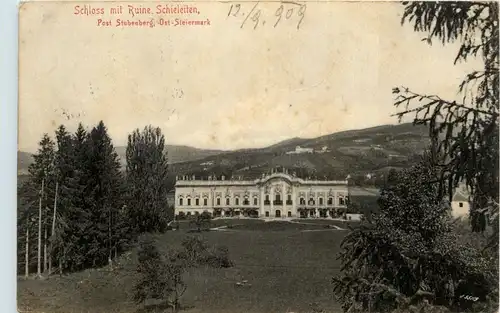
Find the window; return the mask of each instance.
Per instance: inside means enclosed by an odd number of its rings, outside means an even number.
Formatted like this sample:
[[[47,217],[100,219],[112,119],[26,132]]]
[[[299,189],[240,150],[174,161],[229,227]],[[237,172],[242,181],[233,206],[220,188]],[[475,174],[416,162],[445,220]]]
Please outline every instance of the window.
[[[217,206],[220,206],[221,202],[220,200],[222,199],[218,198],[217,198],[216,202]]]
[[[248,198],[245,198],[243,204],[245,205],[249,205],[249,201]]]
[[[179,200],[179,205],[182,206],[183,204],[183,200],[181,197]]]
[[[345,203],[344,202],[344,198],[342,197],[339,198],[339,203],[340,205],[344,205]]]
[[[266,217],[269,217],[269,211],[266,211],[265,214]]]
[[[238,206],[239,204],[239,198],[235,198],[235,205]]]
[[[288,217],[292,217],[292,212],[290,211],[288,211]]]
[[[187,199],[187,205],[190,206],[191,204],[191,199]]]
[[[292,205],[293,204],[292,200],[291,195],[288,195],[287,198],[286,204],[288,205]]]
[[[460,209],[461,208],[463,207],[463,203],[461,201],[459,204]]]
[[[199,206],[199,199],[197,199],[199,198],[195,199],[195,205],[198,206]]]
[[[333,199],[331,196],[329,199],[328,197],[328,201],[327,204],[329,205],[333,205]]]
[[[230,199],[228,198],[226,198],[226,205],[230,205]]]
[[[309,204],[310,205],[314,205],[315,203],[314,199],[312,198],[310,198],[309,201],[308,205]]]
[[[319,205],[323,205],[323,198],[319,198]]]
[[[264,205],[270,205],[270,202],[269,195],[266,195],[265,198]]]
[[[274,204],[277,205],[281,205],[284,203],[281,201],[281,197],[280,194],[276,194],[275,197],[275,199]]]
[[[205,197],[204,199],[203,204],[205,206],[207,206],[208,201]]]
[[[254,205],[258,205],[258,199],[256,196],[254,199]]]
[[[305,199],[301,197],[300,200],[300,205],[305,205],[306,204]]]

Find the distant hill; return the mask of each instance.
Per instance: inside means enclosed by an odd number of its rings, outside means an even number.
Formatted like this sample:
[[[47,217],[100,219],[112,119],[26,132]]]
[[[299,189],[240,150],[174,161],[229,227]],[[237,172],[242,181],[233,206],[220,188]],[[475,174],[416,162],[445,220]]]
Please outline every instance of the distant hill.
[[[220,175],[253,178],[257,177],[273,168],[283,167],[296,172],[297,176],[315,176],[319,178],[345,178],[348,174],[364,176],[370,174],[370,179],[384,174],[392,168],[405,168],[415,163],[429,143],[427,126],[415,126],[408,123],[395,125],[384,125],[365,129],[344,131],[310,139],[294,138],[260,149],[247,149],[222,153],[195,161],[184,162],[173,166],[173,171],[181,175]],[[287,153],[295,150],[298,145],[304,148],[313,148],[315,152],[296,154]],[[322,148],[327,149],[321,153]]]
[[[182,162],[186,162],[193,161],[215,155],[216,155],[225,151],[219,150],[213,150],[199,149],[187,146],[175,145],[167,145],[168,157],[170,164]],[[18,151],[18,175],[27,174],[28,166],[33,162],[33,158],[31,153],[20,151]],[[126,163],[126,147],[122,146],[117,146],[115,150],[120,158],[123,167]]]
[[[282,147],[289,147],[295,145],[295,146],[302,145],[308,141],[310,140],[308,139],[307,139],[295,137],[295,138],[288,139],[277,143],[266,148],[264,149],[276,149]]]
[[[168,152],[168,162],[171,164],[182,162],[186,162],[193,161],[205,158],[211,156],[219,154],[225,151],[220,150],[212,150],[200,149],[187,146],[179,145],[167,145],[166,148]],[[125,166],[126,162],[126,146],[119,146],[114,148],[120,158],[122,165]]]
[[[28,174],[28,169],[29,165],[33,162],[33,158],[32,154],[26,152],[18,151],[18,156],[17,154],[18,162],[18,167],[17,165],[19,175],[24,175]]]
[[[200,176],[213,175],[240,176],[254,179],[272,168],[283,167],[293,171],[299,176],[312,176],[344,179],[348,174],[361,176],[369,175],[373,178],[386,172],[392,168],[404,168],[413,164],[421,153],[427,148],[429,143],[427,126],[415,126],[408,123],[395,125],[384,125],[365,129],[344,131],[309,139],[301,138],[292,138],[264,148],[244,149],[233,151],[209,150],[201,149],[185,146],[171,145],[167,146],[169,161],[172,165],[173,175],[196,175]],[[27,172],[27,168],[32,161],[31,153],[18,152],[19,164],[18,169],[20,173]],[[296,146],[314,149],[314,153],[291,154],[287,153],[295,150]],[[124,166],[126,147],[115,147]],[[325,152],[319,152],[325,147]]]

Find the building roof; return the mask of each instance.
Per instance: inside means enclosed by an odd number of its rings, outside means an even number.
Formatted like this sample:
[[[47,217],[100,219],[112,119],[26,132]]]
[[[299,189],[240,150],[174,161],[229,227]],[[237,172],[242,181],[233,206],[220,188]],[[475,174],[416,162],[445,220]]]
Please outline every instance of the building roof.
[[[175,185],[176,187],[187,186],[215,186],[213,185],[222,186],[249,186],[261,184],[275,178],[287,180],[291,183],[298,183],[302,185],[343,185],[348,186],[348,180],[307,180],[296,177],[283,173],[273,173],[273,174],[265,176],[261,178],[253,180],[177,180]]]
[[[468,202],[469,200],[468,196],[459,191],[457,191],[453,197],[452,201],[457,202]]]

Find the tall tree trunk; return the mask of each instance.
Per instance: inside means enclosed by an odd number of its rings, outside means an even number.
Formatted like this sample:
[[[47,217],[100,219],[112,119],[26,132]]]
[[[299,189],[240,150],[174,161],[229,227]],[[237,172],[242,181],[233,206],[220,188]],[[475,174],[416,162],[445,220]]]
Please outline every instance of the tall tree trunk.
[[[47,253],[47,228],[45,224],[44,227],[44,255],[43,272],[46,273],[47,273],[48,258],[46,257],[48,256]]]
[[[111,223],[111,208],[109,208],[108,211],[108,240],[109,244],[108,249],[109,249],[108,262],[109,266],[112,267],[112,238]]]
[[[26,230],[26,234],[25,251],[25,277],[28,278],[29,276],[29,226],[27,222]]]
[[[53,251],[53,243],[55,239],[55,232],[56,218],[57,208],[58,188],[58,182],[56,182],[55,196],[54,200],[53,219],[52,223],[51,236],[49,252],[49,258],[48,262],[49,262],[48,269],[49,275],[52,271],[52,267]]]
[[[41,192],[39,200],[39,214],[38,237],[38,241],[37,262],[37,274],[40,278],[42,269],[41,266],[41,259],[42,239],[42,201],[44,189],[44,179],[42,179],[42,185]]]

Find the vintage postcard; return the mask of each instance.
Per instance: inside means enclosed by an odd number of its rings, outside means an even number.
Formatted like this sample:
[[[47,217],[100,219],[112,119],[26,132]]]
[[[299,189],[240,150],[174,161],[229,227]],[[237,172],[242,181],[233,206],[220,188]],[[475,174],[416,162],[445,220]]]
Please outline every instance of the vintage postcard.
[[[168,312],[214,313],[369,312],[498,312],[498,113],[499,35],[498,2],[278,1],[32,1],[19,4],[19,84],[17,288],[19,312],[91,313]]]

